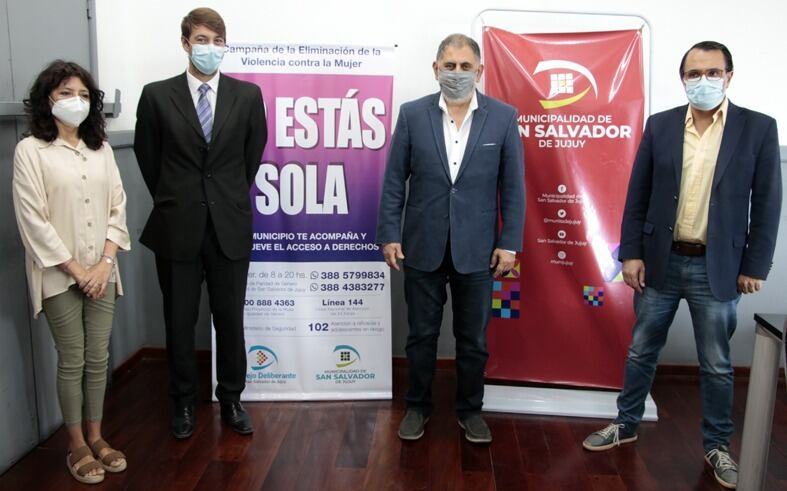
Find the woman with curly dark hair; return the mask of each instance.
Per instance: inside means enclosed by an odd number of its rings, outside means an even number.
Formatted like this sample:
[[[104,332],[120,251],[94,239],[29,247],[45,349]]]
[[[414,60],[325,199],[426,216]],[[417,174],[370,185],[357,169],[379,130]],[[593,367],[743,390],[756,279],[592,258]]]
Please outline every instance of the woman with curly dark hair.
[[[105,472],[121,472],[128,466],[124,455],[110,447],[102,438],[101,427],[108,363],[108,347],[116,296],[123,294],[115,258],[118,249],[128,250],[130,245],[125,216],[126,197],[112,150],[107,142],[101,92],[88,72],[77,64],[58,60],[51,63],[36,79],[24,104],[29,117],[30,133],[16,147],[14,160],[13,199],[19,231],[26,250],[26,270],[34,316],[43,311],[47,318],[58,355],[57,393],[69,437],[67,465],[75,480],[91,484],[103,481]]]

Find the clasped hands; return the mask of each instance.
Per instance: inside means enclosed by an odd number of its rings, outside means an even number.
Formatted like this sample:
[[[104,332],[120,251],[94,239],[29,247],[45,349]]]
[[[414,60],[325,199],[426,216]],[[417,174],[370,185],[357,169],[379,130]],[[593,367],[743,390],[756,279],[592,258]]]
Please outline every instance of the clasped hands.
[[[98,300],[104,298],[110,276],[111,276],[113,265],[105,261],[101,258],[98,262],[88,268],[84,268],[81,264],[74,259],[72,259],[61,265],[61,269],[75,279],[79,287],[87,297],[93,300]]]

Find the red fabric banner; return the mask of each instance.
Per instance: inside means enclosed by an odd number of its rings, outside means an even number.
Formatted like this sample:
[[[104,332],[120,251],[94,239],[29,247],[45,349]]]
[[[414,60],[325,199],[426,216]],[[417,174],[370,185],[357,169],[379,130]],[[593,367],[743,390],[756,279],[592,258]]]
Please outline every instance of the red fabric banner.
[[[527,202],[524,250],[515,271],[494,284],[493,317],[488,330],[489,357],[487,378],[583,386],[620,388],[633,319],[632,290],[623,283],[617,254],[627,183],[643,129],[644,81],[640,30],[585,33],[537,34],[521,35],[494,28],[486,28],[483,39],[485,54],[485,92],[518,108],[519,129],[525,148]]]

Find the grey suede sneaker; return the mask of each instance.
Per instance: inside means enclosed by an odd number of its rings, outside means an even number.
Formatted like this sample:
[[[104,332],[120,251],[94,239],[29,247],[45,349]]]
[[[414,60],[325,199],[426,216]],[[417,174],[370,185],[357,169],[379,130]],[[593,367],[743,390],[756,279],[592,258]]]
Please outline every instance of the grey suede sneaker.
[[[424,434],[425,424],[427,423],[429,418],[414,410],[408,409],[400,424],[398,431],[398,436],[404,440],[419,440]]]
[[[713,469],[714,475],[717,481],[724,487],[730,489],[734,489],[737,487],[738,475],[738,470],[737,465],[730,456],[728,448],[723,445],[709,451],[705,456],[705,460]]]
[[[469,441],[475,443],[490,443],[492,439],[491,433],[489,428],[481,416],[476,414],[460,420],[458,421],[459,425],[465,432],[465,438]]]
[[[611,423],[606,427],[589,435],[583,442],[583,447],[590,451],[602,451],[607,450],[622,444],[636,441],[638,437],[635,433],[626,431],[626,424],[621,424]]]

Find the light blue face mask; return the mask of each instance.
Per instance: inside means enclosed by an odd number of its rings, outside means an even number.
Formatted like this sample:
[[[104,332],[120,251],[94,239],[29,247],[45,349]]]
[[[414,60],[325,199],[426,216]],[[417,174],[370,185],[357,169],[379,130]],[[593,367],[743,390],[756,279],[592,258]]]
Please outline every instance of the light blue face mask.
[[[191,44],[191,54],[190,59],[194,66],[202,73],[206,75],[210,75],[216,72],[223,58],[225,48],[221,46],[217,46],[213,44]]]
[[[698,81],[692,82],[686,82],[685,90],[690,104],[697,109],[707,111],[716,107],[723,101],[725,94],[725,85],[726,78],[724,77],[716,81],[710,81],[703,75]]]

